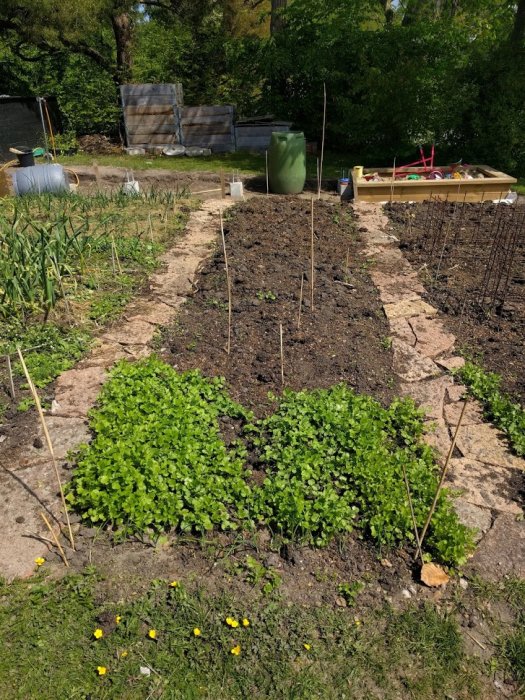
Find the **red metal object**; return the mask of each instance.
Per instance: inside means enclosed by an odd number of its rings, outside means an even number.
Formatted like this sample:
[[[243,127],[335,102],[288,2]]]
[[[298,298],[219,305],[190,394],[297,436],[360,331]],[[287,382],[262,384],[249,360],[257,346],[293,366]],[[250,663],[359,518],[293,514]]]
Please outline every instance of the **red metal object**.
[[[410,174],[416,174],[417,170],[408,171],[404,169],[409,168],[417,168],[418,165],[423,167],[418,168],[419,172],[428,172],[434,170],[435,147],[433,143],[429,157],[425,156],[423,147],[419,148],[421,159],[400,167],[400,169],[394,169],[394,176]]]

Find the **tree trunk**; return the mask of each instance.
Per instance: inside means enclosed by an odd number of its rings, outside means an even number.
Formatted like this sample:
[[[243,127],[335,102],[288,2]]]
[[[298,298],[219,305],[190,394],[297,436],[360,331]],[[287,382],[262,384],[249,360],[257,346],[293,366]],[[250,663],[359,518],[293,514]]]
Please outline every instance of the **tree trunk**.
[[[518,44],[522,44],[525,37],[525,0],[519,0],[517,7],[516,12],[511,38],[512,43],[516,45]]]
[[[131,51],[132,39],[132,22],[128,13],[125,12],[112,16],[111,20],[116,46],[116,70],[113,77],[117,84],[121,84],[128,83],[131,79],[132,55]]]
[[[287,8],[287,0],[271,0],[271,15],[270,32],[272,36],[282,30],[283,26],[283,22],[281,14],[283,10]]]

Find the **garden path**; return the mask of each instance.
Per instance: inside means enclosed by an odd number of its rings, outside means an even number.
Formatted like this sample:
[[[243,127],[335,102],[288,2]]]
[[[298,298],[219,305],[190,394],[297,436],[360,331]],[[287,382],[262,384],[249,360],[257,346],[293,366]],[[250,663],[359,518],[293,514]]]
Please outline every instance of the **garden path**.
[[[191,213],[184,237],[163,256],[161,270],[150,278],[150,291],[130,302],[119,322],[101,335],[89,355],[72,369],[63,373],[56,382],[55,398],[46,419],[62,481],[69,480],[66,459],[68,452],[89,439],[87,413],[94,405],[109,368],[118,360],[125,357],[138,358],[150,354],[157,327],[169,323],[193,287],[193,281],[200,265],[209,255],[218,233],[219,211],[231,205],[231,201],[210,200],[203,202],[200,209]],[[4,504],[0,514],[0,576],[10,579],[29,576],[34,570],[36,557],[45,557],[48,547],[42,539],[50,537],[40,515],[43,511],[54,524],[64,520],[53,463],[39,425],[37,439],[33,431],[28,430],[26,440],[13,445],[13,439],[8,436],[0,446],[0,491],[4,496]],[[73,531],[79,527],[75,521]]]
[[[379,291],[385,313],[389,321],[394,355],[394,369],[402,381],[402,393],[411,397],[426,410],[428,429],[425,439],[438,450],[443,463],[449,451],[463,405],[464,387],[446,371],[463,365],[464,359],[454,353],[455,337],[445,329],[437,310],[423,300],[424,289],[416,272],[402,254],[395,236],[388,233],[389,223],[380,204],[356,203],[354,208],[365,245],[365,254],[373,263],[369,272]],[[507,574],[525,576],[525,525],[519,483],[523,484],[525,461],[511,454],[502,434],[483,419],[481,408],[472,399],[466,408],[450,463],[448,485],[461,490],[462,494],[455,505],[462,521],[478,530],[478,548],[469,566],[487,579],[496,580]]]

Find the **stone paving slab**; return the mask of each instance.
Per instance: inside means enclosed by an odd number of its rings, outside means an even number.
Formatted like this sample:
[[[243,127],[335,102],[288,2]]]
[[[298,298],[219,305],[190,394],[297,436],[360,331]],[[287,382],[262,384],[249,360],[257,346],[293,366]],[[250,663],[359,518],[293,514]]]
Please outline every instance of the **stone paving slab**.
[[[516,477],[515,472],[504,467],[485,464],[470,458],[452,458],[448,478],[448,484],[463,491],[463,498],[470,503],[479,506],[517,515],[521,514],[523,510],[520,504],[513,500],[509,486]]]
[[[490,424],[483,423],[478,425],[462,425],[458,433],[457,446],[463,455],[483,463],[493,465],[525,471],[525,460],[515,456],[510,452],[504,440],[504,435],[498,430]]]
[[[413,348],[403,341],[397,338],[393,338],[392,342],[393,358],[393,366],[394,370],[404,382],[417,382],[440,374],[440,369],[428,358],[422,356]]]
[[[490,529],[492,525],[492,517],[491,510],[485,507],[481,507],[470,502],[461,497],[454,499],[454,508],[463,524],[475,530],[474,540],[477,544]]]
[[[483,540],[483,546],[478,549],[469,563],[468,570],[472,570],[488,581],[497,582],[506,576],[513,576],[525,579],[525,522],[509,514],[501,514],[496,519],[491,529],[485,536]]]
[[[421,299],[416,300],[405,300],[387,304],[384,305],[384,310],[386,315],[389,320],[396,318],[404,317],[409,318],[415,316],[426,315],[431,316],[437,314],[437,309]]]
[[[412,347],[415,347],[417,339],[407,318],[401,317],[392,319],[389,324],[391,333],[396,337],[403,341]]]
[[[427,357],[433,359],[440,355],[451,351],[455,342],[455,336],[445,330],[442,323],[438,320],[434,318],[428,318],[424,314],[408,318],[408,322],[417,340],[415,347],[418,352]]]
[[[443,419],[445,397],[447,388],[452,384],[452,379],[447,376],[441,376],[434,379],[413,383],[401,384],[400,391],[403,396],[411,396],[417,404],[425,410],[428,419],[441,420]]]
[[[476,402],[470,401],[467,406],[463,415],[462,424],[464,426],[478,425],[483,423],[483,412],[480,406]],[[447,423],[451,426],[457,426],[464,405],[464,401],[459,401],[455,403],[451,403],[444,406],[444,416]]]

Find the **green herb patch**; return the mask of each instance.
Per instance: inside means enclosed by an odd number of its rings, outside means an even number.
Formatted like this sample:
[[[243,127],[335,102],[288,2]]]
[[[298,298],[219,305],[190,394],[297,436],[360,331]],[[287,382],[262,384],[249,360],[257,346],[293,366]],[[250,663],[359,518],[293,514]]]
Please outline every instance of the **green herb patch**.
[[[92,412],[91,426],[96,436],[92,444],[81,452],[69,491],[68,500],[93,522],[109,522],[138,532],[152,527],[156,532],[172,528],[202,532],[213,528],[232,529],[248,514],[247,507],[250,495],[244,464],[246,449],[239,443],[226,447],[220,436],[218,420],[222,417],[245,420],[250,417],[243,408],[228,398],[219,379],[205,380],[198,371],[181,374],[154,357],[135,364],[120,362],[113,371],[111,380],[102,388],[99,408]]]
[[[351,610],[285,604],[276,596],[254,595],[242,598],[186,587],[183,582],[154,580],[147,592],[128,600],[110,601],[94,570],[48,582],[41,576],[9,585],[0,583],[0,633],[3,643],[0,659],[0,697],[12,700],[62,700],[66,698],[91,698],[142,700],[146,698],[222,700],[281,698],[336,700],[346,697],[355,700],[442,700],[445,696],[466,700],[481,697],[482,676],[464,652],[456,620],[427,606],[398,612],[385,607],[358,621]]]
[[[180,194],[153,191],[137,197],[99,193],[92,196],[72,195],[46,195],[4,199],[0,220],[0,354],[12,356],[15,375],[22,376],[21,369],[16,362],[16,347],[22,348],[32,378],[38,388],[43,388],[79,360],[89,347],[90,339],[100,326],[115,320],[134,293],[141,289],[150,273],[158,264],[160,255],[184,226],[188,209],[179,208]],[[23,394],[17,397],[20,410],[27,410],[32,404],[32,398]],[[8,386],[7,372],[1,367],[3,383]]]
[[[421,530],[436,490],[438,476],[432,449],[419,440],[423,430],[421,414],[410,401],[395,401],[387,410],[369,396],[358,395],[344,384],[326,390],[285,392],[275,413],[260,424],[254,442],[260,451],[260,461],[267,475],[260,494],[260,511],[264,519],[277,531],[288,537],[298,538],[323,546],[336,534],[348,532],[357,526],[379,543],[389,546],[414,540],[413,527],[403,474],[404,465],[410,486],[415,515]],[[456,564],[464,561],[471,544],[469,530],[459,523],[447,492],[442,491],[428,536],[427,546],[441,561]]]
[[[432,450],[419,441],[423,428],[419,412],[407,401],[393,403],[388,411],[370,397],[360,396],[341,384],[328,390],[284,394],[274,415],[258,423],[248,423],[254,417],[227,396],[221,379],[206,380],[196,371],[181,374],[154,357],[133,364],[121,362],[101,392],[99,408],[92,413],[91,424],[96,439],[80,453],[69,491],[69,502],[93,522],[107,522],[132,532],[176,528],[186,531],[249,528],[261,522],[285,539],[324,545],[333,537],[358,527],[380,545],[390,546],[415,540],[403,475],[403,464],[407,471],[416,518],[421,528],[426,518],[438,483]],[[471,546],[470,531],[459,523],[446,490],[441,493],[426,543],[430,552],[445,563],[462,564]],[[251,486],[245,464],[248,448],[238,440],[226,447],[219,430],[221,417],[245,423],[244,432],[257,451],[266,476],[262,486]]]
[[[508,396],[500,391],[501,377],[494,373],[486,372],[478,366],[471,362],[466,362],[463,368],[459,369],[455,374],[466,384],[471,395],[483,404],[486,417],[505,433],[514,452],[520,456],[525,456],[525,410]]]
[[[31,325],[27,327],[17,320],[0,325],[0,356],[9,354],[15,356],[17,347],[21,347],[24,351],[24,358],[33,381],[36,387],[43,388],[52,381],[62,372],[73,366],[83,355],[88,350],[90,343],[90,335],[84,330],[73,328],[61,327],[52,323]],[[23,371],[20,363],[16,361],[13,368],[16,375],[23,377]]]

